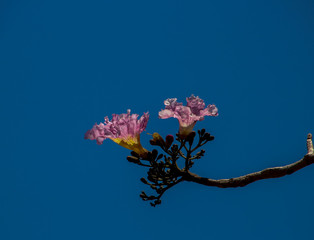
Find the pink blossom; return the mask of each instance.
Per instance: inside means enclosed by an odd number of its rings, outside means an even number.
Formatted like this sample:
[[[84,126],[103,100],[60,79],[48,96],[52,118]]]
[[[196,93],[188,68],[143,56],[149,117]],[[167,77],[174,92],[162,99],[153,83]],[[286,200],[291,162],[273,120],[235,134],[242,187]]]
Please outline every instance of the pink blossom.
[[[192,93],[191,97],[186,98],[187,104],[185,107],[182,103],[178,103],[176,98],[169,98],[164,101],[165,109],[159,112],[159,118],[166,119],[172,117],[177,118],[180,124],[179,133],[182,136],[187,136],[191,131],[192,133],[193,128],[197,121],[203,121],[205,116],[218,116],[218,108],[214,105],[208,105],[205,109],[205,104],[203,100],[198,97],[199,96],[195,97]]]
[[[140,133],[144,131],[146,127],[149,117],[149,113],[144,113],[139,120],[138,118],[139,114],[131,114],[129,109],[126,114],[112,114],[112,119],[110,122],[108,117],[105,117],[104,123],[97,124],[96,122],[92,129],[87,131],[85,134],[85,139],[96,140],[97,144],[101,145],[104,140],[108,138],[122,146],[126,148],[134,151],[141,155],[145,155],[148,151],[142,147],[140,141]]]

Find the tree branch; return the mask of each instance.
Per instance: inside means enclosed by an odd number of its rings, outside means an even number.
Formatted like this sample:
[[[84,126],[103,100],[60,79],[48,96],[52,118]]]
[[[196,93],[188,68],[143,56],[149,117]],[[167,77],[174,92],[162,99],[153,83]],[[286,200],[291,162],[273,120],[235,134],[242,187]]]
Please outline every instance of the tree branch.
[[[308,153],[300,160],[294,163],[285,166],[269,168],[265,169],[261,171],[252,173],[242,176],[234,178],[226,179],[221,179],[217,180],[201,177],[189,171],[187,172],[181,171],[184,180],[193,182],[201,184],[208,186],[213,186],[223,188],[228,188],[243,187],[247,185],[256,181],[265,179],[282,177],[286,175],[289,175],[305,167],[314,163],[313,145],[312,142],[311,135],[309,134],[307,139]]]
[[[180,143],[180,147],[176,144],[171,145],[172,142],[166,146],[160,135],[158,139],[153,139],[153,145],[158,145],[170,156],[168,157],[162,154],[158,155],[157,150],[153,150],[147,154],[147,159],[142,159],[150,162],[147,180],[143,178],[140,180],[144,183],[149,185],[159,195],[155,196],[147,196],[143,191],[140,196],[144,201],[153,201],[150,205],[155,206],[161,203],[160,199],[167,190],[177,184],[184,181],[189,181],[208,186],[212,186],[222,188],[231,188],[242,187],[259,180],[282,177],[293,173],[301,169],[314,163],[314,155],[312,138],[312,134],[308,134],[306,143],[307,147],[307,154],[300,160],[288,165],[284,166],[269,168],[242,176],[234,178],[217,180],[199,176],[191,172],[190,169],[194,163],[193,159],[200,159],[206,151],[202,150],[192,156],[192,152],[209,141],[215,138],[208,133],[205,133],[205,129],[203,129],[198,131],[199,137],[199,141],[193,149],[192,148],[193,141],[195,136],[195,132],[191,133],[184,139],[177,135],[177,139]],[[136,153],[132,152],[132,156],[128,156],[127,159],[131,162],[141,165],[140,158]],[[185,161],[185,167],[181,169],[176,162],[181,156]],[[181,148],[186,150],[186,154],[182,154]],[[164,161],[160,159],[164,156]],[[189,143],[188,147],[184,144]]]

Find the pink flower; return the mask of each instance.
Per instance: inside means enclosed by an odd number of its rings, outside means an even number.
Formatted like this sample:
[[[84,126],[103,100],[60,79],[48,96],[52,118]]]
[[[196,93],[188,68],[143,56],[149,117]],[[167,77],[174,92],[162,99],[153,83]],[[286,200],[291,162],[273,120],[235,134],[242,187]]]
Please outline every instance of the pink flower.
[[[208,105],[205,109],[205,104],[203,100],[198,97],[199,96],[195,97],[192,93],[191,97],[186,98],[187,104],[185,107],[182,103],[178,103],[176,98],[169,98],[164,101],[165,109],[159,112],[159,118],[166,119],[172,117],[177,118],[180,124],[179,133],[182,136],[187,136],[191,131],[192,133],[193,128],[197,121],[201,121],[204,120],[204,116],[218,116],[218,108],[214,105]]]
[[[101,145],[104,140],[108,138],[122,146],[126,148],[134,151],[143,157],[148,151],[143,148],[140,142],[140,133],[144,131],[146,127],[149,117],[149,113],[144,113],[139,120],[138,118],[139,114],[130,114],[131,110],[127,110],[127,114],[113,114],[111,122],[106,116],[104,123],[100,123],[99,125],[95,124],[92,129],[87,131],[85,134],[85,139],[96,140],[97,144]]]

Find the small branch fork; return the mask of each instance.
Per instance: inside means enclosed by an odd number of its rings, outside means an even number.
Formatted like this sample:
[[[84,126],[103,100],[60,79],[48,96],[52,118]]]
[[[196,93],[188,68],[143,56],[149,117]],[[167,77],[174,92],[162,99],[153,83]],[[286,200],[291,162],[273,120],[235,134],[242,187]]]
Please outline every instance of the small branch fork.
[[[159,146],[168,156],[162,154],[158,155],[157,149],[148,153],[144,159],[134,152],[130,152],[132,156],[127,157],[128,160],[141,166],[149,167],[147,179],[141,177],[141,181],[145,184],[149,185],[152,189],[156,191],[157,195],[147,196],[145,192],[140,193],[140,197],[145,201],[151,201],[150,204],[155,207],[156,205],[160,204],[162,195],[169,189],[179,183],[185,181],[194,182],[200,184],[222,188],[231,188],[242,187],[259,180],[282,177],[286,175],[289,175],[305,167],[314,163],[314,156],[313,149],[312,134],[308,134],[307,139],[307,153],[303,158],[298,161],[288,165],[279,167],[268,168],[261,171],[234,178],[217,180],[199,176],[191,172],[190,169],[193,165],[195,160],[199,159],[204,156],[205,151],[201,150],[195,154],[193,152],[208,142],[214,140],[214,137],[207,133],[206,133],[204,129],[198,131],[198,141],[193,149],[192,147],[196,134],[195,132],[190,133],[187,137],[181,137],[178,133],[176,139],[180,144],[172,144],[174,140],[173,136],[168,135],[165,142],[158,133],[153,134],[153,139],[150,141],[151,145]],[[177,162],[182,157],[184,161],[184,168],[179,168]],[[183,148],[186,153],[181,152]]]

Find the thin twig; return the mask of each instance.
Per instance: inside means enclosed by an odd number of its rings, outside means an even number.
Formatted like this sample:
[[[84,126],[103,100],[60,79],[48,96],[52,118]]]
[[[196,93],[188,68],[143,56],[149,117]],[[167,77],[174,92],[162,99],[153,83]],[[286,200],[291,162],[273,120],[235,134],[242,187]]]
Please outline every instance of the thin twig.
[[[163,194],[169,189],[182,181],[184,180],[182,178],[170,184],[166,187],[162,189],[162,191],[157,198],[158,199],[160,199]]]

